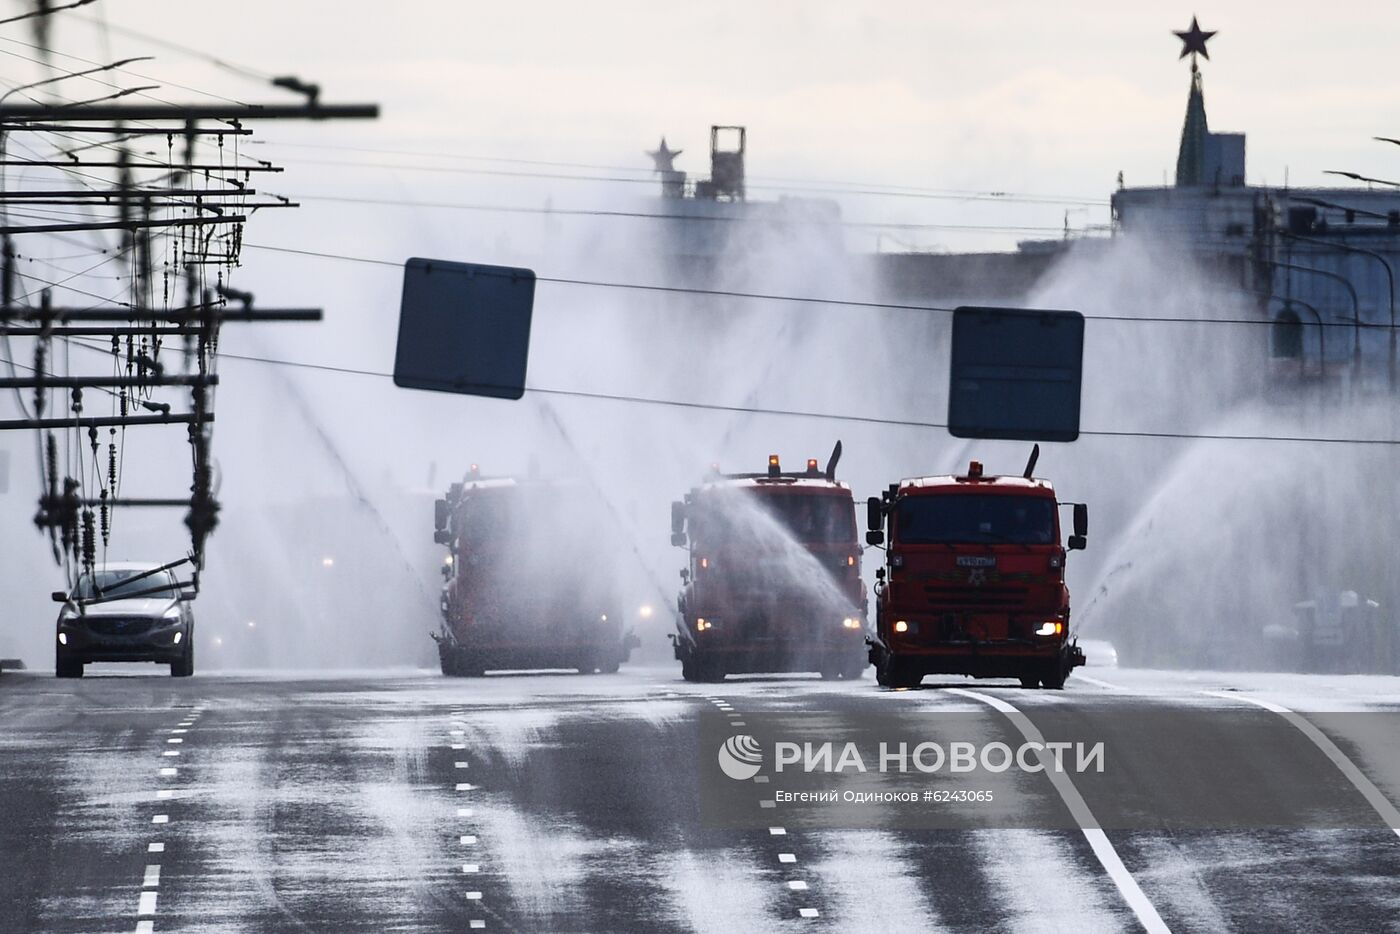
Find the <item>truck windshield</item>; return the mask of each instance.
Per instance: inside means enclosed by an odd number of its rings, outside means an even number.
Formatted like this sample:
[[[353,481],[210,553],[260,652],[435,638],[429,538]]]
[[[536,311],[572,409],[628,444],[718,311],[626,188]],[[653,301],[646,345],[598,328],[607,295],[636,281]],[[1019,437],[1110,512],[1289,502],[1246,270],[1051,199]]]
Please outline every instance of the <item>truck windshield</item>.
[[[834,544],[852,542],[855,536],[853,502],[843,497],[827,495],[775,494],[726,494],[718,494],[697,512],[694,534],[697,540],[706,544],[760,544],[775,531],[785,532],[798,542],[806,544]]]
[[[895,513],[894,538],[904,544],[1010,543],[1015,544],[1050,544],[1055,542],[1054,501],[1046,498],[1014,495],[965,494],[906,497],[899,502]]]

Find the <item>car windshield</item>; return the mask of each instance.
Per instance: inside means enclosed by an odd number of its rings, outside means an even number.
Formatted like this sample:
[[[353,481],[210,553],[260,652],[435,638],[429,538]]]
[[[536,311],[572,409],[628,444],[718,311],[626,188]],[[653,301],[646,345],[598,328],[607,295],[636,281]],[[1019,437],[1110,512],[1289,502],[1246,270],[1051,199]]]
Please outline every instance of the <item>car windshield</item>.
[[[1055,540],[1055,502],[1049,498],[1015,495],[964,494],[905,497],[896,508],[894,535],[896,541],[905,544],[1002,543],[1025,544],[1052,544]]]
[[[178,590],[169,572],[165,571],[141,577],[148,569],[106,569],[97,571],[94,576],[83,575],[80,579],[74,595],[79,599],[91,599],[100,596],[105,598],[134,596],[139,593],[153,599],[178,597]]]
[[[709,544],[763,541],[765,531],[775,520],[779,529],[788,533],[794,540],[806,544],[828,544],[847,543],[854,540],[854,506],[851,500],[836,495],[769,494],[721,494],[708,501],[696,514],[695,536],[698,541]],[[753,509],[757,504],[762,512]]]

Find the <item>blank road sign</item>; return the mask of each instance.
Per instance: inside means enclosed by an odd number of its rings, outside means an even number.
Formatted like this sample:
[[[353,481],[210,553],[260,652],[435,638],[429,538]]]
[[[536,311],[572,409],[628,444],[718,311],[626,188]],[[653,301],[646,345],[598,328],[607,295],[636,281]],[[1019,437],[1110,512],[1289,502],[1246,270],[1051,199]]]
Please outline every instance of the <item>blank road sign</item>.
[[[528,269],[411,258],[405,264],[393,382],[402,387],[515,399],[524,395],[535,279],[535,274]]]
[[[956,437],[1037,441],[1075,441],[1079,434],[1084,318],[1079,312],[979,307],[960,307],[954,310],[951,359],[948,425],[950,433]]]

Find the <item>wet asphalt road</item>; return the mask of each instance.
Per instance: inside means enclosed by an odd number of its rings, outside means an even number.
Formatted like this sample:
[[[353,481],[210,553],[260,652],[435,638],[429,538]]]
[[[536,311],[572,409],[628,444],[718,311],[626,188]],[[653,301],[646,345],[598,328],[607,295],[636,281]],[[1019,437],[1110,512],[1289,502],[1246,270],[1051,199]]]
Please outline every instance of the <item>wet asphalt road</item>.
[[[1400,679],[1161,673],[1090,669],[1061,694],[954,678],[915,692],[882,692],[871,683],[792,678],[731,679],[719,685],[686,685],[673,667],[625,668],[620,675],[498,675],[479,680],[444,679],[434,672],[205,674],[179,681],[139,668],[92,666],[81,681],[58,681],[45,672],[0,673],[0,932],[319,931],[741,932],[756,931],[1400,931],[1400,837],[1300,730],[1296,755],[1335,770],[1339,798],[1370,816],[1371,826],[1349,829],[1211,831],[1179,826],[1142,826],[1096,833],[1072,829],[909,830],[801,829],[776,806],[769,826],[721,830],[701,814],[697,763],[701,718],[813,712],[971,711],[999,736],[1015,728],[1006,704],[1034,724],[1065,715],[1124,712],[1121,744],[1130,746],[1132,711],[1241,708],[1263,700],[1277,711],[1400,711]],[[1400,777],[1357,738],[1334,736],[1339,753],[1368,777],[1384,802],[1400,802]],[[1255,795],[1272,795],[1276,764],[1263,775],[1217,751]],[[1032,793],[1058,802],[1056,785],[1041,777]],[[1155,795],[1151,773],[1126,776]]]

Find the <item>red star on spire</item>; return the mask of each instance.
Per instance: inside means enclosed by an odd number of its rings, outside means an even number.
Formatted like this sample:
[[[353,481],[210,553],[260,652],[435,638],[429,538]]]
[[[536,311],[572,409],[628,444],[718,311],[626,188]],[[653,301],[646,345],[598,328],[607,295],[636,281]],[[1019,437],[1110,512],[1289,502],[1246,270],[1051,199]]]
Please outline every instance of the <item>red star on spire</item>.
[[[1217,31],[1203,31],[1199,26],[1197,19],[1194,15],[1189,29],[1185,31],[1174,31],[1174,35],[1182,41],[1183,47],[1178,59],[1185,58],[1188,54],[1193,56],[1198,54],[1209,60],[1209,56],[1206,45],[1209,39],[1216,35]]]

